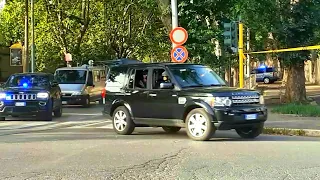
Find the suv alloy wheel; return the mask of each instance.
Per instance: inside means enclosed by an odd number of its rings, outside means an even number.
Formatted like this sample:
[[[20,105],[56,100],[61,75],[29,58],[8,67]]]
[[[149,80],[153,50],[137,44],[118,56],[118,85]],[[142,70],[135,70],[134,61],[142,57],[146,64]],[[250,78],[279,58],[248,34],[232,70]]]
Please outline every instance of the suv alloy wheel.
[[[117,110],[114,111],[112,120],[113,128],[114,129],[116,133],[123,135],[127,135],[131,134],[134,130],[135,129],[135,125],[134,122],[133,122],[130,114],[126,107],[122,106],[119,107],[115,109]]]
[[[216,130],[213,123],[212,124],[212,119],[207,113],[204,109],[200,108],[196,108],[189,112],[189,113],[186,118],[186,121],[187,133],[190,138],[197,141],[205,141],[210,139]]]

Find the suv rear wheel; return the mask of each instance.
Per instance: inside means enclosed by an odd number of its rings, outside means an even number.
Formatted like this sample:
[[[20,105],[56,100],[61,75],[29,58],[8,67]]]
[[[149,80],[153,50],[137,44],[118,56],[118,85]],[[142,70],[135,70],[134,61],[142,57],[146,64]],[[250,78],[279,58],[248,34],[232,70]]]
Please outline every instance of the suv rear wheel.
[[[119,107],[115,109],[117,110],[114,111],[112,120],[113,128],[117,134],[125,135],[129,135],[130,134],[134,131],[135,127],[135,126],[134,122],[133,122],[130,114],[126,107],[122,106]]]
[[[162,127],[165,132],[170,133],[175,133],[179,131],[180,131],[181,127],[171,127],[165,126],[163,127]]]
[[[214,133],[216,129],[213,124],[212,121],[212,119],[204,109],[200,108],[196,108],[189,112],[189,113],[186,118],[186,121],[187,133],[190,138],[197,141],[205,141],[210,139]]]
[[[236,129],[237,134],[241,137],[244,138],[248,139],[252,139],[257,137],[262,133],[263,129],[263,125],[262,125],[258,127],[249,127]]]

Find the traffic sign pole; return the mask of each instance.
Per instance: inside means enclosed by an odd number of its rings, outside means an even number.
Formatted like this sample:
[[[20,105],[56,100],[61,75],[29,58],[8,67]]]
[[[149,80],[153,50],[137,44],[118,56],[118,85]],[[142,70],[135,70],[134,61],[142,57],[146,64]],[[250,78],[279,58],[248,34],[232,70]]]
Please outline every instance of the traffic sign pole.
[[[244,87],[244,61],[243,46],[244,42],[243,44],[243,25],[240,21],[239,24],[239,40],[238,44],[239,60],[239,87],[242,88]]]

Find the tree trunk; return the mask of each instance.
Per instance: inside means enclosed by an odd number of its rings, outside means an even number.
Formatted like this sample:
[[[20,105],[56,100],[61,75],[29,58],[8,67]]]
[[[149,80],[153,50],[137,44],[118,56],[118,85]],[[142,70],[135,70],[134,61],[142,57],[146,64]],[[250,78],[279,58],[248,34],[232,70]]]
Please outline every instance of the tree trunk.
[[[320,85],[320,60],[319,55],[318,55],[314,53],[313,52],[313,56],[315,60],[314,65],[315,82],[315,84]]]
[[[304,63],[303,61],[296,64],[294,64],[288,67],[287,77],[286,86],[285,96],[285,100],[287,103],[298,102],[306,102],[306,95],[305,80]]]

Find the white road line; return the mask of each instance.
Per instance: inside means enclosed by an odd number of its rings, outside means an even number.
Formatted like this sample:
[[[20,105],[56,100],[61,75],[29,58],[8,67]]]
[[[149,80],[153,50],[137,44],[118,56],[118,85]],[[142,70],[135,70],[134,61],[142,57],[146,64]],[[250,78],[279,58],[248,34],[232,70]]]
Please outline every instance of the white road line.
[[[113,124],[109,124],[109,125],[98,127],[95,128],[102,129],[113,129]]]
[[[96,128],[95,124],[96,125],[100,124],[104,124],[107,122],[105,121],[101,122],[103,121],[97,121],[99,122],[95,122],[82,125],[78,125],[70,127],[67,128],[73,128],[71,129],[78,128],[78,129],[81,128],[79,129],[84,128]]]
[[[63,113],[63,115],[70,115],[85,116],[100,116],[101,115],[102,117],[102,113],[94,113],[88,114],[90,113]]]
[[[0,127],[0,130],[10,130],[17,129],[30,128],[40,126],[54,124],[57,122],[42,122],[26,123],[22,123],[22,122],[19,124],[11,124],[7,126]]]

